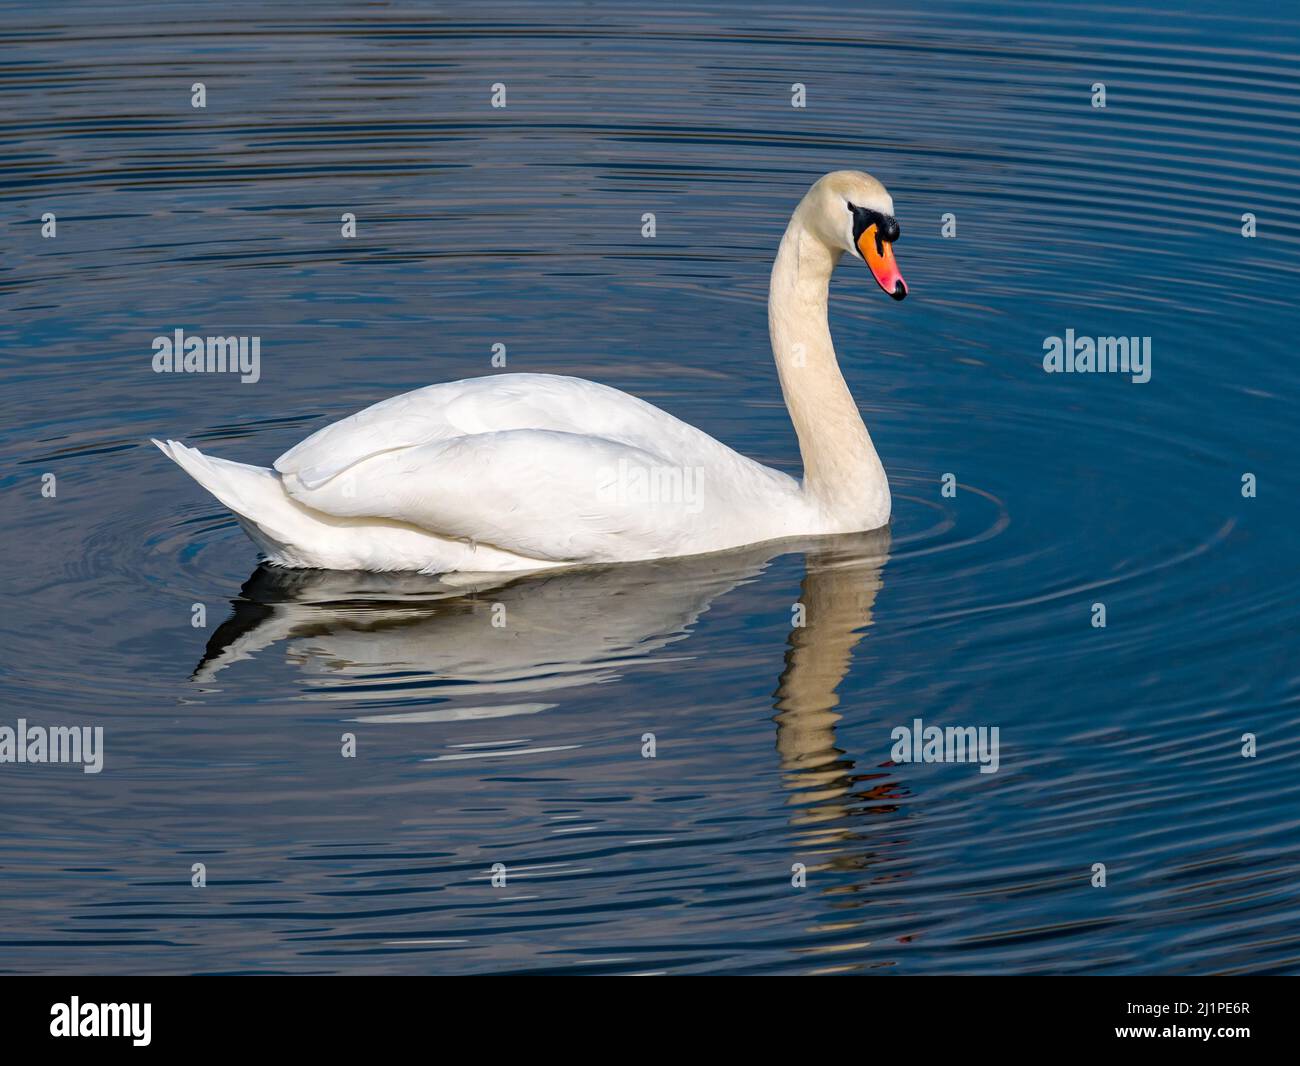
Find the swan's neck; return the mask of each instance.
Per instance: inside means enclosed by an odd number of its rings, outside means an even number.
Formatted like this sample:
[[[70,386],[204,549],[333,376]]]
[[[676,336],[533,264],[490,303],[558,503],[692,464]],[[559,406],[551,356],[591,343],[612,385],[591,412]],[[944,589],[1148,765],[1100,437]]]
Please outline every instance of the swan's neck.
[[[772,273],[769,300],[769,331],[782,389],[799,442],[804,468],[804,490],[838,530],[873,529],[888,520],[890,508],[888,485],[882,464],[840,371],[829,330],[827,306],[830,275],[839,256],[806,231],[796,211],[781,243]]]

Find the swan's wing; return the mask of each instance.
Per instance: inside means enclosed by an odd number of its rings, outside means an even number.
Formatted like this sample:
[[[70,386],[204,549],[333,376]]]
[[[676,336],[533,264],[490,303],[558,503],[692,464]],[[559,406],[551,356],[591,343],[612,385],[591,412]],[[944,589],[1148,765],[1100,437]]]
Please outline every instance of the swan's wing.
[[[708,445],[723,448],[706,435],[652,405],[613,388],[579,378],[537,374],[506,374],[434,385],[387,399],[318,431],[282,455],[273,465],[281,475],[294,475],[301,486],[314,490],[362,460],[389,451],[501,431],[532,429],[589,435],[621,442],[662,454],[683,450],[697,452]]]
[[[299,503],[334,516],[384,518],[404,522],[444,537],[488,545],[534,559],[554,562],[626,558],[630,549],[644,547],[649,555],[672,554],[699,529],[702,510],[718,503],[705,479],[720,472],[718,488],[725,491],[726,472],[681,468],[660,454],[598,436],[533,429],[481,433],[378,451],[314,486],[291,472],[281,478],[287,492]]]
[[[316,487],[359,461],[381,452],[463,435],[467,431],[456,424],[455,404],[463,397],[470,382],[451,382],[422,388],[381,401],[351,416],[329,425],[309,436],[279,457],[273,465],[281,475],[294,475],[305,487]]]

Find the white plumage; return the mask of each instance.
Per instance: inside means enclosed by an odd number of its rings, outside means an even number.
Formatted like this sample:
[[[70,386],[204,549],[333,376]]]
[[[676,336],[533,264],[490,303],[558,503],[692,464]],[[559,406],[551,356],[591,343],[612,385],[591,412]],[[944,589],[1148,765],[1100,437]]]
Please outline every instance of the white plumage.
[[[840,171],[817,182],[796,211],[774,267],[770,311],[774,351],[805,461],[804,483],[759,464],[649,403],[590,380],[542,374],[506,374],[434,385],[388,399],[318,431],[282,455],[269,470],[210,457],[175,441],[153,442],[234,513],[271,563],[285,566],[336,569],[498,572],[698,554],[784,537],[875,528],[889,519],[889,493],[882,468],[837,368],[826,321],[825,296],[831,269],[844,250],[838,241],[846,197],[892,212],[887,192],[866,175]],[[801,336],[798,352],[785,351],[790,328]]]

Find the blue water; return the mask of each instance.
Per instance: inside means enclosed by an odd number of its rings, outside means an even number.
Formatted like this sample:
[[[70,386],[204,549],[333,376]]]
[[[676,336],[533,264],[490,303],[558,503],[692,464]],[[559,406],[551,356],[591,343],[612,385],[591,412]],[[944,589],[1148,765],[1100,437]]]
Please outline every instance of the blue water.
[[[1286,5],[866,4],[521,5],[167,3],[3,5],[0,469],[4,612],[0,617],[0,722],[103,727],[104,767],[0,764],[0,972],[585,973],[1300,973],[1300,672],[1297,668],[1296,282],[1300,275],[1300,14]],[[509,370],[585,375],[645,398],[762,461],[797,474],[800,460],[767,345],[766,276],[789,213],[812,179],[843,166],[871,171],[894,195],[910,299],[895,305],[847,260],[832,281],[831,320],[845,373],[891,476],[893,527],[872,535],[463,587],[431,578],[270,571],[227,512],[147,443],[174,436],[226,458],[265,464],[310,431],[384,397],[428,383],[493,373],[492,345],[505,344]],[[175,330],[262,337],[261,379],[152,373],[152,338]],[[1151,379],[1043,372],[1044,339],[1075,335],[1151,337]],[[999,728],[1000,765],[893,762],[891,731],[913,723]]]

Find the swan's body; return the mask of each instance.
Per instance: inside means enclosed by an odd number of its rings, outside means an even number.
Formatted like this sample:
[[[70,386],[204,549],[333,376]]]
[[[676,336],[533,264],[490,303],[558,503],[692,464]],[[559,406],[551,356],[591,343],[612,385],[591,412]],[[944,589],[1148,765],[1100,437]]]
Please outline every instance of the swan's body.
[[[836,172],[816,182],[793,215],[774,264],[769,301],[769,327],[783,391],[798,435],[806,472],[802,482],[761,465],[641,399],[591,381],[543,374],[507,374],[434,385],[389,399],[318,431],[280,457],[270,470],[210,457],[176,442],[154,442],[229,509],[274,565],[333,569],[497,572],[691,555],[787,537],[877,529],[890,519],[890,493],[883,468],[838,368],[826,318],[829,274],[842,253],[859,246],[884,287],[893,277],[859,241],[864,216],[892,221],[892,202],[877,181],[857,172]]]

